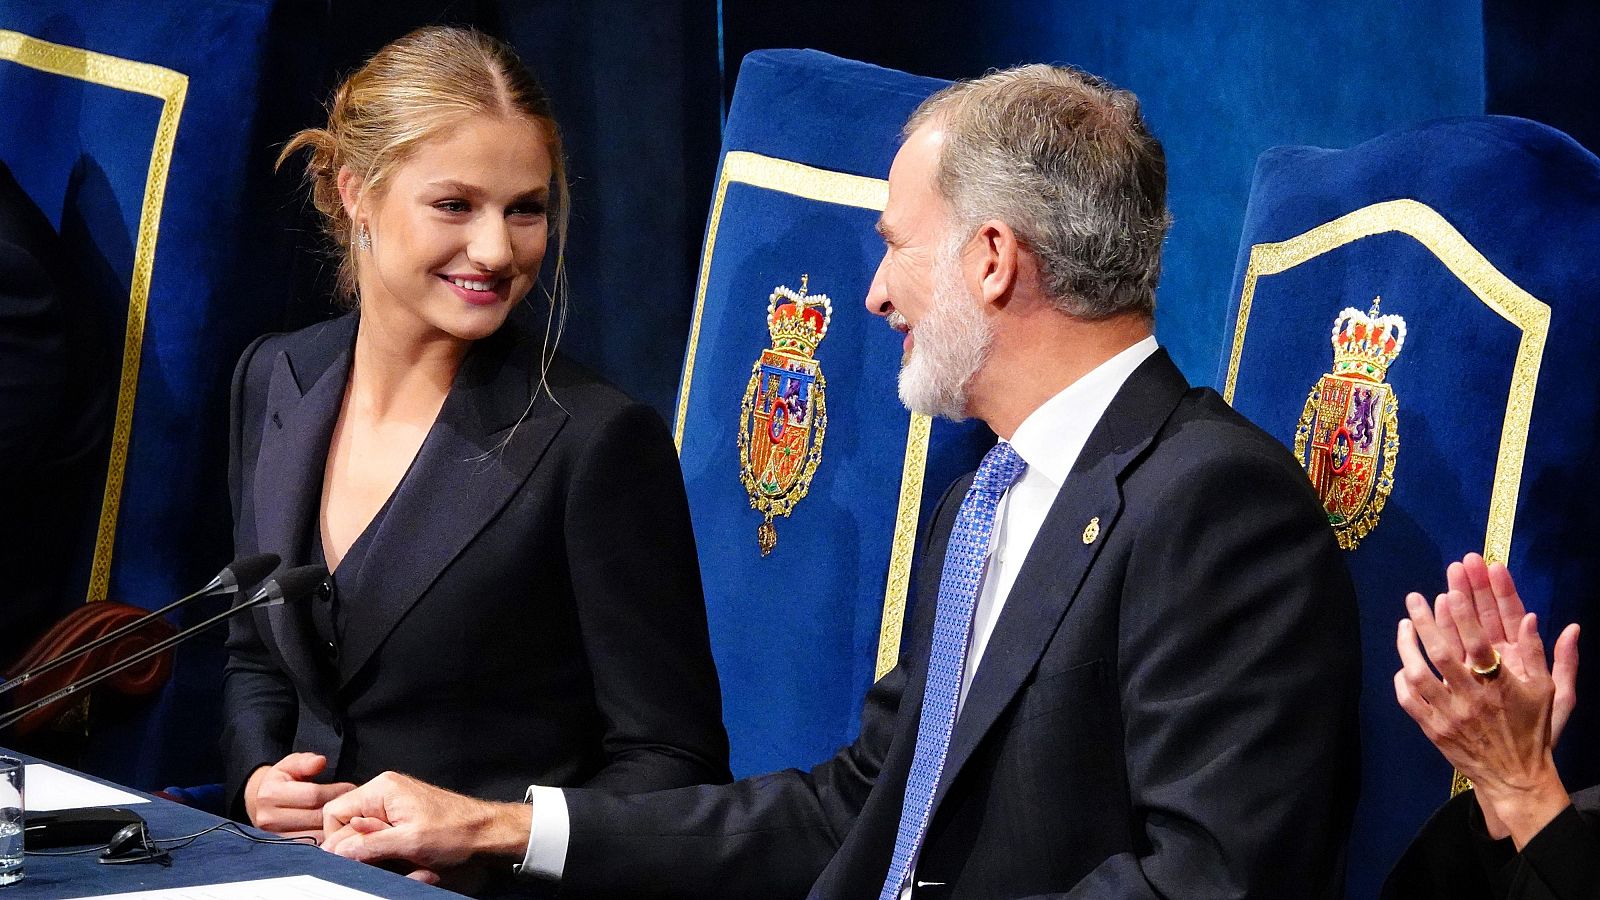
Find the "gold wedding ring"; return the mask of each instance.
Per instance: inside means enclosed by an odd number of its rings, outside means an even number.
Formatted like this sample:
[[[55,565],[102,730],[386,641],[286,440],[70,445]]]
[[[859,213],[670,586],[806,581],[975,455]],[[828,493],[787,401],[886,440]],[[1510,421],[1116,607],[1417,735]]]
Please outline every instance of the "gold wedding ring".
[[[1488,667],[1471,666],[1471,670],[1473,674],[1487,681],[1491,681],[1497,678],[1501,671],[1501,657],[1498,651],[1490,648],[1494,656],[1493,661]]]

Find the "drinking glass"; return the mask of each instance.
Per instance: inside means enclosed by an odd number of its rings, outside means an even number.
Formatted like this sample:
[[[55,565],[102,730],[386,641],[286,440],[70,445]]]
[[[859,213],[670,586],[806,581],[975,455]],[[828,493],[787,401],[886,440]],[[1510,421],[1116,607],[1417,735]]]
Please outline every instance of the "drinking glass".
[[[14,757],[0,756],[0,887],[23,879],[24,869],[24,783],[25,767],[22,761]]]

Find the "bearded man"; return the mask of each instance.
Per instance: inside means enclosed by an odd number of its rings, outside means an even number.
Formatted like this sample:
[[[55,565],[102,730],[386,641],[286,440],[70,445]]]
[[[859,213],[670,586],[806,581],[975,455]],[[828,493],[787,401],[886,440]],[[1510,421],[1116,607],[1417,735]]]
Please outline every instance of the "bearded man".
[[[1001,439],[977,471],[946,491],[919,558],[916,612],[901,664],[869,691],[858,739],[818,767],[634,797],[534,787],[529,805],[480,803],[389,773],[326,806],[328,848],[353,859],[409,861],[423,879],[475,861],[520,859],[524,874],[559,881],[563,897],[972,898],[1338,897],[1356,789],[1357,624],[1353,592],[1312,487],[1286,450],[1205,389],[1191,389],[1151,334],[1161,244],[1167,228],[1164,157],[1130,94],[1076,70],[1033,65],[954,85],[925,101],[906,126],[879,229],[887,247],[865,304],[906,336],[899,396],[914,411],[984,420]]]

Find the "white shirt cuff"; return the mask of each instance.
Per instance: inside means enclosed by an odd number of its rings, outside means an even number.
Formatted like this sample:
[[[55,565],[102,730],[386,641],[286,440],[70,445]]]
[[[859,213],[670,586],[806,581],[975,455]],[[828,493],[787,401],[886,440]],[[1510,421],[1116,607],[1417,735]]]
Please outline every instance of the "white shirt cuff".
[[[524,798],[530,807],[531,817],[530,836],[522,864],[513,868],[520,875],[559,882],[563,874],[570,834],[570,820],[563,793],[559,788],[535,785],[529,787]]]

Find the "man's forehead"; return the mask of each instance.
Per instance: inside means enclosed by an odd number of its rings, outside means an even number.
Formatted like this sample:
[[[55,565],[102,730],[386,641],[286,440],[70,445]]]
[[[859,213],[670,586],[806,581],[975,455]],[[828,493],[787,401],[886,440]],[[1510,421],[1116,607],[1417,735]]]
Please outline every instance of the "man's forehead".
[[[907,137],[892,161],[889,178],[892,187],[896,180],[905,181],[917,176],[931,178],[939,156],[939,150],[945,138],[945,131],[935,123],[925,123]]]
[[[937,204],[939,200],[935,180],[939,151],[944,139],[944,132],[930,123],[919,128],[906,139],[892,162],[888,180],[889,193],[888,202],[881,220],[893,226],[901,214],[914,215],[929,204]]]

